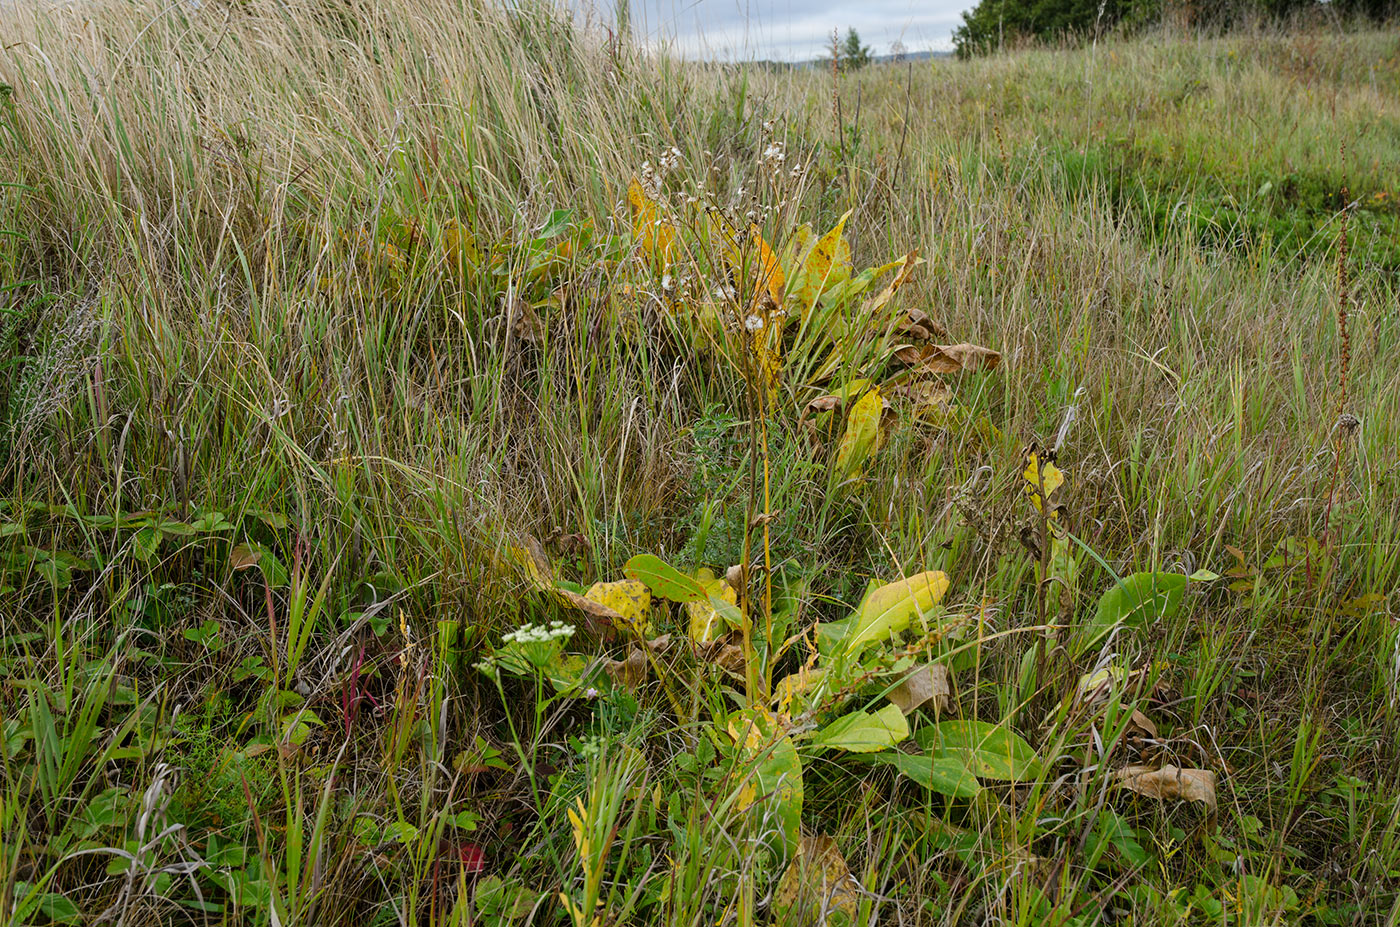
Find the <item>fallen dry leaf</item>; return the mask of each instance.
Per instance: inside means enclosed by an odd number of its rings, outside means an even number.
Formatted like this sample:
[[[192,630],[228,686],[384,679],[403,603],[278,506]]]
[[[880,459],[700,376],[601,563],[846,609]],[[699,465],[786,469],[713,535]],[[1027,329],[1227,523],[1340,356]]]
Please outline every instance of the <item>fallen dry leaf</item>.
[[[914,415],[924,415],[932,413],[947,413],[951,407],[952,391],[943,381],[931,380],[918,380],[900,385],[894,389],[894,393],[907,401],[913,406]]]
[[[640,648],[632,648],[625,660],[605,659],[603,668],[614,683],[634,692],[649,679],[649,665],[645,654]]]
[[[901,346],[894,351],[894,355],[900,362],[926,373],[946,374],[964,371],[996,369],[1001,360],[1001,354],[988,348],[965,343],[953,345],[940,345],[932,344],[919,347],[911,345]]]
[[[1205,805],[1208,817],[1213,821],[1217,809],[1216,774],[1209,770],[1185,769],[1169,764],[1156,770],[1144,765],[1132,765],[1117,771],[1114,776],[1124,787],[1139,794],[1164,801],[1177,800],[1197,802]]]
[[[518,296],[514,296],[508,302],[510,326],[514,337],[520,341],[536,344],[542,340],[543,332],[543,326],[535,309],[526,301]]]
[[[886,695],[906,715],[932,701],[934,711],[940,713],[947,710],[951,695],[950,677],[946,666],[939,663],[928,663],[911,670],[898,685]]]
[[[895,327],[896,332],[914,341],[931,341],[947,334],[946,328],[940,323],[921,310],[912,308],[907,310],[904,317],[899,321]]]
[[[1158,739],[1158,731],[1154,722],[1140,711],[1135,709],[1132,714],[1129,722],[1128,735],[1154,740]]]
[[[839,395],[825,395],[812,400],[805,406],[804,415],[810,416],[825,412],[836,411],[842,408],[844,401]]]

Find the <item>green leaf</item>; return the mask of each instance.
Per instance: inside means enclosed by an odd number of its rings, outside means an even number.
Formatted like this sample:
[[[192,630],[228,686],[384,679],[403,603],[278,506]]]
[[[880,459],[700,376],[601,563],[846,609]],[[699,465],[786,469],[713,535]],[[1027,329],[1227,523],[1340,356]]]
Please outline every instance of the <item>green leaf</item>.
[[[884,585],[870,592],[857,610],[850,624],[844,644],[844,650],[849,655],[855,655],[868,643],[883,639],[905,630],[916,615],[930,610],[942,599],[949,586],[948,576],[940,571],[928,571],[902,580]]]
[[[796,747],[771,714],[761,708],[751,708],[729,715],[727,730],[735,745],[741,778],[735,806],[741,812],[753,809],[765,830],[770,830],[776,824],[782,839],[781,856],[790,857],[798,847],[803,796],[802,766]]]
[[[942,722],[920,730],[915,740],[935,757],[952,757],[963,763],[979,777],[992,779],[1024,781],[1038,776],[1042,765],[1034,750],[1005,724],[997,725],[978,721],[955,720]]]
[[[860,710],[841,716],[813,735],[809,741],[810,746],[860,753],[869,753],[879,751],[895,745],[909,736],[909,729],[904,714],[897,705],[889,704],[876,713]]]
[[[1095,617],[1080,632],[1074,648],[1074,656],[1079,656],[1120,625],[1133,628],[1140,628],[1152,623],[1170,618],[1179,610],[1188,580],[1186,575],[1164,572],[1142,572],[1124,578],[1102,596]]]
[[[932,791],[955,798],[974,798],[980,793],[981,787],[972,771],[957,756],[944,756],[912,755],[896,752],[876,754],[872,759],[883,764],[893,766],[903,775]]]
[[[230,565],[233,570],[238,571],[254,566],[258,567],[268,585],[274,588],[287,585],[290,579],[287,569],[275,556],[269,548],[250,540],[233,548],[230,553]]]
[[[51,923],[77,923],[81,921],[81,913],[75,904],[63,895],[55,893],[46,893],[39,897],[38,909]]]
[[[834,467],[838,479],[843,480],[859,473],[875,447],[879,432],[879,426],[884,407],[884,402],[877,387],[872,387],[852,406],[848,415],[846,427],[838,446]]]
[[[642,554],[630,559],[624,566],[624,574],[630,579],[641,581],[656,595],[678,603],[707,602],[710,598],[704,586],[696,579],[686,575],[654,555]]]
[[[209,511],[198,514],[191,524],[191,528],[197,533],[210,533],[231,531],[235,528],[220,511]]]
[[[545,223],[536,233],[537,239],[551,239],[561,234],[568,229],[573,217],[573,209],[554,209]]]

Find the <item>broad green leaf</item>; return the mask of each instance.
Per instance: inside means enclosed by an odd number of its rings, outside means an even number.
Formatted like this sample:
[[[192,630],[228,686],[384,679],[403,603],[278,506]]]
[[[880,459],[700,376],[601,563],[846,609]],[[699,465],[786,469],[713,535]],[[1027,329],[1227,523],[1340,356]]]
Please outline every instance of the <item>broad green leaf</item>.
[[[917,614],[931,610],[944,596],[949,586],[948,576],[940,571],[928,571],[878,588],[869,593],[857,610],[844,643],[845,653],[853,655],[868,643],[884,639],[905,629]]]
[[[803,796],[802,768],[796,746],[771,713],[759,707],[739,711],[729,716],[727,729],[738,753],[740,784],[735,806],[740,812],[755,808],[765,828],[777,827],[782,841],[781,856],[789,857],[796,852],[799,837]]]
[[[38,908],[49,922],[57,924],[78,923],[82,920],[81,912],[74,903],[64,895],[56,893],[46,893],[39,897]]]
[[[874,755],[873,760],[894,767],[902,774],[934,792],[956,798],[975,798],[980,792],[982,787],[973,773],[962,759],[955,755],[945,756],[911,755],[892,751]]]
[[[873,450],[878,435],[880,419],[885,406],[878,387],[872,387],[852,407],[848,417],[845,431],[838,446],[835,464],[838,478],[843,480],[858,473]]]
[[[132,553],[139,561],[148,562],[154,558],[158,551],[162,540],[162,533],[154,527],[147,526],[140,529],[132,535]]]
[[[837,221],[834,227],[815,242],[802,258],[802,265],[796,276],[792,292],[802,308],[804,316],[824,292],[848,280],[852,272],[851,249],[843,234],[844,227],[851,214],[850,210]]]
[[[835,749],[858,753],[872,753],[892,746],[909,737],[909,728],[903,713],[897,705],[889,704],[876,713],[859,710],[839,717],[817,732],[808,741],[811,746]]]
[[[567,230],[573,219],[573,209],[555,209],[535,234],[538,239],[548,239],[558,236]]]
[[[1171,618],[1180,607],[1188,579],[1186,575],[1164,572],[1142,572],[1126,577],[1102,595],[1096,614],[1089,624],[1082,628],[1074,648],[1074,656],[1082,654],[1118,626],[1141,628],[1158,621]]]
[[[928,750],[934,758],[951,757],[963,763],[979,777],[993,779],[1022,781],[1035,778],[1040,773],[1040,760],[1032,748],[1004,724],[998,725],[980,721],[955,720],[945,721],[919,731],[915,738],[920,746]]]
[[[639,581],[647,586],[654,595],[681,603],[709,601],[710,596],[705,587],[695,578],[688,576],[654,555],[642,554],[630,559],[624,566],[624,574],[630,579]]]

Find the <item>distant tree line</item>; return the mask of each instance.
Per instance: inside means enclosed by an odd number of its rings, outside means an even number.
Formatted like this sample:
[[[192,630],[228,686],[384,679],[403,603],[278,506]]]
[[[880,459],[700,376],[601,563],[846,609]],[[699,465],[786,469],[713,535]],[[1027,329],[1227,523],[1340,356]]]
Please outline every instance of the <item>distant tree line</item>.
[[[953,40],[959,57],[984,54],[1025,39],[1051,39],[1092,36],[1118,26],[1134,27],[1155,23],[1167,14],[1195,25],[1223,27],[1248,16],[1284,20],[1301,15],[1324,12],[1347,18],[1389,19],[1400,13],[1400,0],[1219,0],[980,0],[975,8],[963,14],[964,22],[954,31]]]

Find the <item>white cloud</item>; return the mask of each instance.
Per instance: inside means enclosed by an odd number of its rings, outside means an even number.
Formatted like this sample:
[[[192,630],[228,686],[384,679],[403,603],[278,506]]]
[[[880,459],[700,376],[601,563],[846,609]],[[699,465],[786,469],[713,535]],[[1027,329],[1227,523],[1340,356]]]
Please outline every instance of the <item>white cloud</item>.
[[[633,33],[650,44],[668,44],[687,57],[746,59],[804,60],[822,55],[835,28],[843,35],[853,26],[875,54],[888,54],[892,43],[899,40],[910,51],[945,50],[951,47],[951,33],[961,20],[961,14],[974,0],[734,0],[630,0]],[[596,17],[611,20],[616,8],[610,0],[593,0]]]

